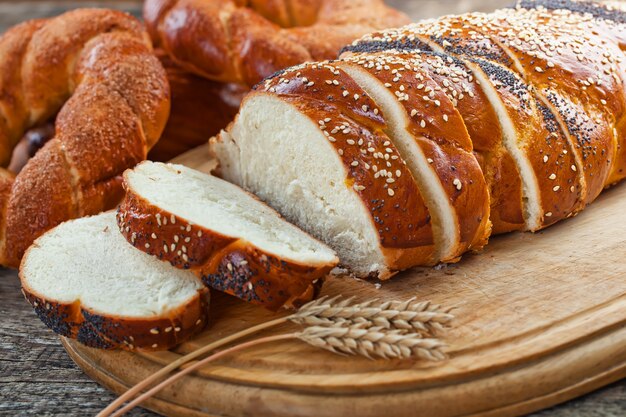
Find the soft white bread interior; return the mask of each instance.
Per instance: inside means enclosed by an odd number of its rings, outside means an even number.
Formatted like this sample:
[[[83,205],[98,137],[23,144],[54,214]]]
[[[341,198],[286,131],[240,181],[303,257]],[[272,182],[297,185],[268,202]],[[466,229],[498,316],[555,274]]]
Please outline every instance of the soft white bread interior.
[[[309,288],[324,277],[339,262],[333,250],[283,219],[277,212],[244,190],[223,180],[180,165],[157,163],[146,161],[124,174],[124,185],[128,195],[119,209],[118,221],[120,229],[125,237],[139,249],[163,259],[180,268],[192,270],[210,287],[271,308],[276,308],[305,293],[314,294]]]
[[[63,336],[75,338],[90,346],[105,348],[121,347],[128,349],[168,349],[203,328],[206,323],[208,292],[192,273],[179,270],[133,248],[118,231],[114,211],[66,222],[38,238],[24,256],[19,273],[24,293],[44,323]]]
[[[221,133],[220,138],[213,141],[212,149],[220,162],[220,175],[227,180],[234,182],[251,191],[270,204],[291,221],[321,239],[337,251],[342,263],[349,266],[358,275],[365,276],[378,271],[387,271],[385,257],[379,244],[377,229],[359,196],[346,182],[349,175],[337,151],[319,128],[318,123],[303,113],[298,108],[276,96],[265,94],[253,94],[247,99],[230,131]]]

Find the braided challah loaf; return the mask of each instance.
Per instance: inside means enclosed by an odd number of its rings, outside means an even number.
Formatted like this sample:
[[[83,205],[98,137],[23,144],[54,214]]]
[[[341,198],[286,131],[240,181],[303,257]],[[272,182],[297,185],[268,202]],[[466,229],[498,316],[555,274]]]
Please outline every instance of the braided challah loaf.
[[[176,62],[192,72],[216,81],[241,83],[251,86],[278,70],[307,61],[334,58],[343,46],[354,39],[374,30],[398,26],[410,22],[405,15],[384,5],[383,0],[146,0],[144,4],[144,18],[155,44],[163,48]]]
[[[146,158],[147,152],[159,138],[169,114],[169,88],[163,67],[152,53],[150,40],[136,19],[124,13],[105,10],[74,10],[53,19],[30,21],[12,28],[0,38],[0,164],[7,167],[13,149],[28,128],[45,122],[56,115],[56,135],[26,165],[16,177],[3,169],[0,184],[0,265],[17,266],[26,248],[42,233],[65,220],[92,214],[114,207],[123,195],[120,173]]]
[[[343,263],[360,276],[373,275],[383,278],[410,266],[457,260],[464,251],[481,249],[490,234],[516,230],[536,231],[579,212],[607,186],[626,177],[626,13],[592,2],[563,0],[523,1],[518,7],[485,14],[450,16],[368,35],[347,47],[339,60],[302,65],[282,72],[260,84],[246,99],[234,123],[212,141],[212,149],[220,161],[220,175],[251,190],[290,219],[337,250]]]
[[[168,55],[161,49],[156,49],[155,53],[165,69],[170,87],[171,93],[171,108],[168,120],[160,139],[148,154],[148,159],[156,161],[168,161],[184,152],[202,145],[206,145],[207,139],[218,133],[230,123],[236,114],[243,97],[250,89],[240,85],[229,83],[221,83],[198,76],[183,69],[174,63]]]

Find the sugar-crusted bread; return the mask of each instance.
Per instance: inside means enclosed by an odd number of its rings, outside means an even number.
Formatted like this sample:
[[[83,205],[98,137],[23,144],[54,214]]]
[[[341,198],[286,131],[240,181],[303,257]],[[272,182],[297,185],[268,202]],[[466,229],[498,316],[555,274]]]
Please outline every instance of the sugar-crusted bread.
[[[203,329],[207,322],[209,291],[189,272],[180,270],[132,248],[118,231],[114,211],[66,222],[38,238],[25,254],[19,272],[24,294],[42,321],[59,335],[76,339],[87,346],[102,348],[120,348],[128,350],[162,350],[170,348]]]

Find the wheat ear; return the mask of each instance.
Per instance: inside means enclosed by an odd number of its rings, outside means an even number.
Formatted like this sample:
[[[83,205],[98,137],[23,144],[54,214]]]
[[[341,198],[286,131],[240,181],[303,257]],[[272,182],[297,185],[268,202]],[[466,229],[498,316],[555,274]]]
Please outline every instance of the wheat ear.
[[[444,309],[440,306],[429,302],[416,302],[415,297],[403,302],[393,301],[380,302],[373,300],[357,304],[351,304],[355,297],[343,298],[339,297],[330,298],[324,297],[306,304],[298,312],[286,318],[299,324],[323,326],[331,325],[339,319],[343,319],[348,323],[360,324],[364,327],[379,327],[387,329],[394,329],[419,332],[420,334],[432,336],[449,327],[454,317],[451,313],[451,309]]]
[[[181,358],[135,386],[99,413],[96,417],[120,416],[181,377],[222,356],[257,345],[287,339],[298,339],[311,345],[344,355],[360,355],[371,359],[376,357],[386,359],[416,357],[428,360],[441,360],[445,358],[444,344],[436,338],[424,338],[449,326],[453,318],[450,312],[428,302],[417,303],[414,298],[401,302],[379,302],[375,300],[353,305],[354,298],[344,298],[338,296],[333,298],[323,297],[302,306],[296,313],[255,326],[208,345]],[[290,321],[306,326],[303,331],[261,338],[233,346],[199,361],[187,367],[182,371],[169,377],[116,412],[111,414],[117,407],[133,397],[152,382],[178,367],[203,354],[261,330],[281,324]]]

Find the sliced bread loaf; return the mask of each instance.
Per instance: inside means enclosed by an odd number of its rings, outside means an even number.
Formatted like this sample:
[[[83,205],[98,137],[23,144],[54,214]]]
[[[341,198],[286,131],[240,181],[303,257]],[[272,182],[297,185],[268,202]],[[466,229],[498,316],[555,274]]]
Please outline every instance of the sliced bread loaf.
[[[247,96],[236,119],[229,129],[212,140],[212,150],[219,161],[219,175],[250,190],[279,211],[288,219],[336,249],[342,262],[357,276],[387,279],[395,273],[418,264],[429,265],[437,263],[437,253],[444,240],[439,213],[432,213],[420,190],[419,185],[387,132],[388,128],[383,111],[359,85],[334,62],[323,62],[293,67],[268,80]]]
[[[281,218],[277,212],[235,185],[180,165],[144,162],[124,174],[124,183],[127,194],[118,211],[118,224],[125,238],[138,249],[167,261],[178,268],[192,270],[207,286],[236,296],[244,300],[273,309],[297,305],[315,296],[328,272],[337,265],[338,259],[331,249]]]
[[[129,350],[160,350],[169,349],[204,328],[207,321],[209,292],[191,273],[174,268],[132,248],[119,233],[113,211],[67,222],[39,237],[24,255],[19,272],[24,295],[44,323],[58,334],[75,339],[88,346],[107,349],[118,348]]]

